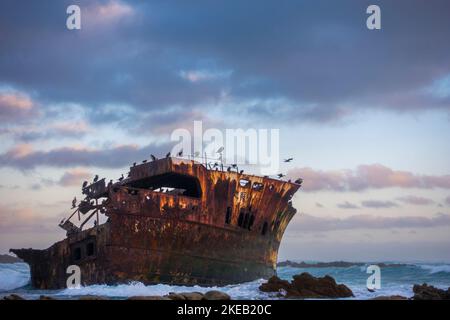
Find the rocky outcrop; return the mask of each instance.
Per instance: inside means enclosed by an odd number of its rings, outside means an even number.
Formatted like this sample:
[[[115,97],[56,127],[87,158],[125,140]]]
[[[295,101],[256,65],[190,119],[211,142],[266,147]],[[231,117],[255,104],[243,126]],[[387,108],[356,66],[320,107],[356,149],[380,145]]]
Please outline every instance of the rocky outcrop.
[[[425,283],[421,285],[417,284],[413,286],[413,290],[414,294],[413,299],[416,300],[450,300],[450,287],[446,290],[439,289]]]
[[[204,300],[231,300],[231,297],[227,294],[223,292],[215,290],[213,290],[205,293],[203,297]]]
[[[335,280],[331,276],[319,277],[315,277],[308,273],[301,273],[303,274],[293,276],[293,280],[290,282],[281,279],[275,276],[271,277],[268,282],[261,285],[259,289],[264,292],[278,292],[282,296],[289,298],[337,298],[354,297],[353,292],[346,286],[342,284],[337,284]]]
[[[231,300],[231,297],[227,294],[223,292],[216,290],[212,290],[205,293],[197,292],[183,292],[179,293],[171,292],[169,294],[162,296],[134,296],[127,299],[129,300],[198,300],[196,301],[203,300]]]
[[[212,290],[205,293],[197,292],[184,292],[178,293],[170,292],[169,294],[162,296],[132,296],[126,299],[129,300],[231,300],[231,297],[227,294],[223,292],[216,290]],[[81,300],[110,300],[110,298],[108,297],[92,295],[86,295],[75,298]],[[10,294],[3,297],[3,300],[26,300],[26,299],[16,294]],[[51,296],[41,295],[38,300],[59,300],[56,298]]]
[[[371,300],[408,300],[408,298],[403,296],[397,295],[394,295],[390,296],[380,296],[370,299]]]
[[[287,267],[302,268],[318,268],[337,267],[341,267],[345,268],[355,266],[361,266],[365,263],[351,262],[340,261],[328,262],[309,263],[305,262],[296,262],[288,260],[285,261],[280,262],[276,265],[279,267],[284,267],[289,266]]]
[[[0,263],[17,263],[22,262],[24,261],[16,257],[6,254],[0,254]]]
[[[314,263],[300,262],[296,262],[288,260],[277,263],[277,266],[280,267],[308,268],[347,268],[355,266],[363,266],[369,263],[357,262],[336,261],[330,262],[320,262]],[[408,265],[406,264],[398,264],[376,263],[370,263],[381,267],[379,268],[392,267],[403,267]]]
[[[78,297],[78,300],[109,300],[109,298],[108,297],[92,295],[84,295],[86,296],[82,296]]]
[[[170,298],[161,296],[133,296],[131,297],[130,297],[126,300],[171,300]]]
[[[15,294],[11,294],[7,296],[5,296],[4,295],[3,300],[27,300],[19,295]]]

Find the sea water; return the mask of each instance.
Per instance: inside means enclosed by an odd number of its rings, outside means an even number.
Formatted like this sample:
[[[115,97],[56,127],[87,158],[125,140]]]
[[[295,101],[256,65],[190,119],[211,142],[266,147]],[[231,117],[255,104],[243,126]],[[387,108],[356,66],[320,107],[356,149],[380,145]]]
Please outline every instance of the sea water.
[[[40,295],[47,295],[54,296],[59,299],[74,299],[82,295],[95,295],[104,296],[116,299],[125,299],[130,296],[163,295],[173,292],[190,292],[194,291],[203,292],[211,290],[220,290],[227,293],[234,299],[272,299],[277,298],[276,294],[260,292],[258,288],[265,280],[261,279],[245,283],[220,287],[176,286],[162,284],[154,285],[147,285],[137,282],[112,286],[108,285],[94,285],[73,289],[51,290],[35,290],[30,285],[30,271],[28,265],[24,263],[15,263],[13,264],[0,264],[0,297],[13,293],[18,294],[29,299],[38,299]],[[356,299],[368,299],[383,295],[401,295],[410,298],[413,294],[412,285],[426,283],[444,289],[450,287],[450,264],[440,263],[415,263],[402,266],[385,267],[381,268],[381,288],[375,292],[369,292],[366,287],[366,280],[371,275],[366,273],[367,266],[354,266],[346,268],[304,268],[280,267],[277,271],[279,277],[290,281],[293,275],[308,272],[315,276],[331,275],[339,283],[347,285],[354,293]]]

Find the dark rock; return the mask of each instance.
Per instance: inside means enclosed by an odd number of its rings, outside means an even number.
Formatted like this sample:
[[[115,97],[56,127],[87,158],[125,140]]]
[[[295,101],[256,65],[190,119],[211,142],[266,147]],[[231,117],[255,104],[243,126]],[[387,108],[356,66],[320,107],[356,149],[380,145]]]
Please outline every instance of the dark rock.
[[[182,295],[177,293],[171,292],[167,295],[164,296],[172,300],[186,300],[185,296]]]
[[[446,290],[439,289],[425,283],[421,285],[415,284],[413,287],[414,296],[413,297],[414,300],[450,300],[450,287]]]
[[[178,293],[183,296],[184,296],[186,300],[202,300],[203,298],[203,294],[199,292],[184,292],[182,293]]]
[[[359,262],[349,262],[343,261],[323,262],[312,263],[302,262],[297,262],[286,260],[277,264],[278,267],[283,267],[306,268],[329,268],[333,267],[342,268],[347,268],[355,266],[362,266],[367,265],[367,263]],[[381,267],[379,268],[394,267],[400,267],[409,266],[406,264],[397,264],[375,263],[370,263]]]
[[[355,266],[360,266],[365,265],[365,263],[353,262],[338,261],[330,262],[307,263],[305,262],[296,262],[288,260],[285,261],[281,262],[280,262],[276,265],[279,267],[284,267],[289,266],[287,267],[302,268],[320,268],[337,267],[341,267],[345,268]]]
[[[390,296],[380,296],[370,299],[371,300],[408,300],[408,298],[403,296],[397,295],[394,295]]]
[[[170,298],[161,296],[133,296],[131,297],[130,297],[126,300],[171,300]]]
[[[295,275],[290,284],[287,280],[282,280],[275,276],[271,277],[268,282],[261,285],[259,290],[266,292],[278,292],[282,295],[288,298],[337,298],[352,297],[353,295],[352,291],[346,286],[342,284],[337,284],[333,278],[327,275],[327,276],[321,278],[317,278],[307,273],[303,273],[299,275]]]
[[[25,262],[21,259],[8,254],[0,254],[0,263],[14,263]]]
[[[26,299],[16,294],[11,294],[2,298],[4,299],[2,300],[26,300]]]
[[[39,300],[59,300],[55,298],[50,296],[42,295],[39,297]]]
[[[84,295],[86,296],[81,296],[77,299],[80,300],[109,300],[109,298],[101,296],[91,295]]]
[[[204,300],[231,300],[231,297],[227,294],[223,292],[215,290],[211,290],[211,291],[206,292],[203,297]]]

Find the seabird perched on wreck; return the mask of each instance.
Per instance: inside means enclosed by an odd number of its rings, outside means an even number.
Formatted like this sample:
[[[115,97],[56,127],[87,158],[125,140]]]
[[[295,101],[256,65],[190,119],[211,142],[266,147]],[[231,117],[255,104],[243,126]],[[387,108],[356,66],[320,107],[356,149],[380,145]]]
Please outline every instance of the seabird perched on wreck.
[[[44,250],[30,249],[10,249],[20,258],[30,265],[32,286],[37,289],[57,289],[66,287],[68,265],[78,265],[81,271],[82,285],[103,284],[111,285],[139,281],[145,284],[156,284],[220,286],[275,276],[278,251],[284,232],[296,212],[291,200],[300,185],[267,177],[234,172],[210,170],[204,164],[191,159],[169,157],[141,165],[131,166],[128,178],[120,177],[121,182],[107,188],[104,178],[83,189],[85,197],[60,227],[66,231],[67,237]],[[88,222],[96,221],[95,227],[84,229]],[[69,220],[78,213],[81,218],[80,222]],[[101,213],[107,219],[100,219]]]

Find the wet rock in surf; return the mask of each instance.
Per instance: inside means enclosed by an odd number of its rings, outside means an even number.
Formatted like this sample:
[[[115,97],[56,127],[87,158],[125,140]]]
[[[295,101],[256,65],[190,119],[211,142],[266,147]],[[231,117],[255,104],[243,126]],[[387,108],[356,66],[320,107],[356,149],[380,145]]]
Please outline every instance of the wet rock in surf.
[[[15,294],[11,294],[7,296],[5,296],[4,295],[3,300],[27,300],[19,295]]]
[[[290,283],[275,276],[271,277],[268,282],[261,285],[259,289],[264,292],[278,292],[282,296],[289,298],[337,298],[354,297],[353,292],[348,287],[343,284],[337,284],[335,280],[331,276],[319,277],[315,277],[306,272],[301,274],[293,276],[293,279]]]
[[[408,300],[408,298],[403,296],[397,295],[394,295],[390,296],[380,296],[370,299],[371,300]]]
[[[425,283],[421,285],[415,284],[413,287],[414,296],[413,297],[414,300],[450,300],[450,287],[446,290],[439,289]]]
[[[216,290],[212,290],[207,292],[206,292],[203,297],[204,300],[231,300],[231,297],[227,294],[223,292]]]
[[[171,300],[170,298],[161,296],[133,296],[131,297],[130,297],[126,300]]]

